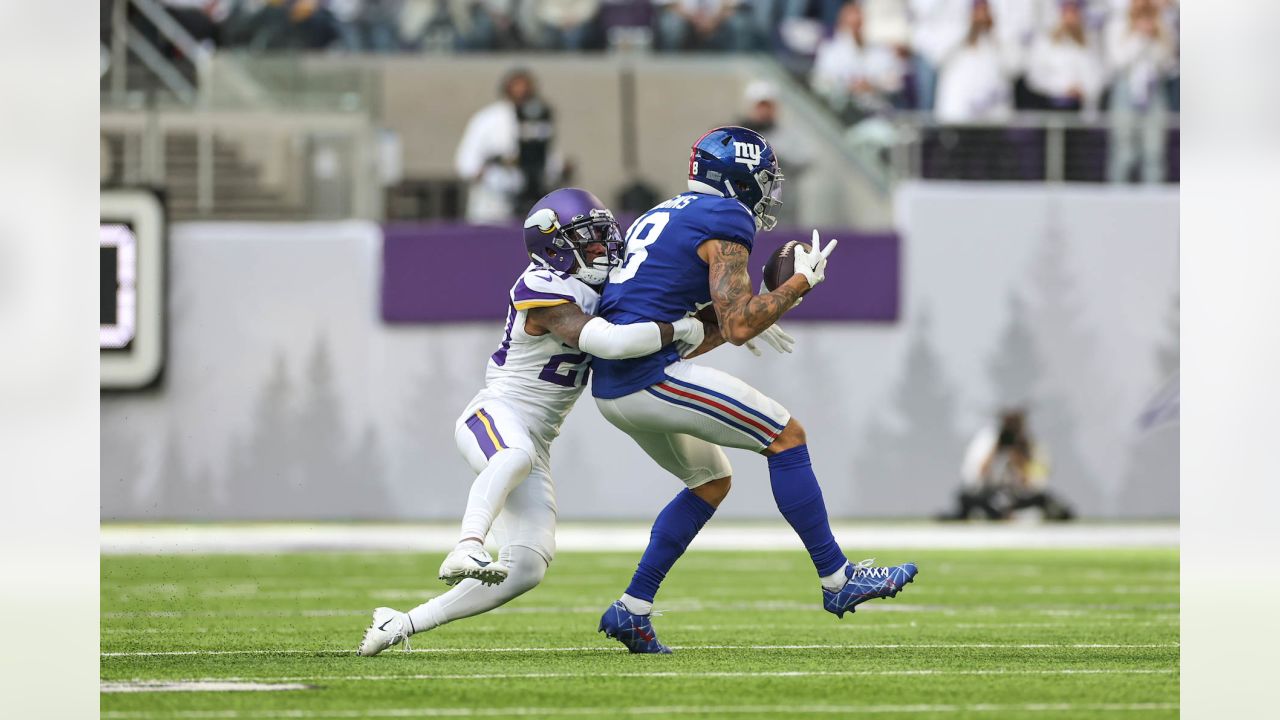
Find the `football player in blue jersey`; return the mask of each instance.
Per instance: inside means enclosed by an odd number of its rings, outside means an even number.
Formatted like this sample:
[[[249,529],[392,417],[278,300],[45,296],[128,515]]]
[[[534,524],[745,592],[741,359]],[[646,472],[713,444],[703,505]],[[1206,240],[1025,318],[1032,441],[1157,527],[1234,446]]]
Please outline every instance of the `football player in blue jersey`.
[[[915,563],[876,567],[869,561],[850,563],[833,537],[819,484],[812,469],[804,429],[783,406],[730,374],[683,360],[674,343],[642,358],[594,361],[593,394],[604,418],[630,436],[660,465],[687,485],[656,517],[649,544],[625,593],[605,611],[598,628],[636,653],[670,653],[657,639],[650,617],[658,585],[730,490],[731,467],[721,447],[751,449],[767,457],[771,486],[778,509],[798,535],[811,556],[821,583],[824,609],[840,617],[866,600],[893,596],[918,573]],[[597,313],[611,323],[672,322],[706,306],[713,305],[718,322],[690,358],[724,342],[742,346],[759,336],[781,351],[790,352],[791,339],[774,323],[825,277],[827,259],[837,242],[820,247],[816,231],[812,248],[795,247],[794,275],[769,293],[753,294],[746,265],[757,230],[772,230],[783,177],[772,148],[759,133],[740,127],[720,127],[705,133],[691,148],[687,192],[665,201],[638,218],[627,233],[623,264],[611,271]]]

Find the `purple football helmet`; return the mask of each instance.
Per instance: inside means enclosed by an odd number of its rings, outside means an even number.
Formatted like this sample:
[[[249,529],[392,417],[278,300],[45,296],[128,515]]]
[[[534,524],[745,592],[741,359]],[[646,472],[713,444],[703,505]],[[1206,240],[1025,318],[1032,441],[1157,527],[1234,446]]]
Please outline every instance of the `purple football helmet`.
[[[567,273],[590,285],[600,285],[607,281],[609,271],[620,264],[623,242],[619,226],[612,214],[598,198],[588,191],[576,188],[565,188],[551,192],[533,206],[524,224],[524,239],[529,254],[535,263],[559,272]],[[604,247],[604,254],[587,263],[585,252],[587,246],[600,242]]]

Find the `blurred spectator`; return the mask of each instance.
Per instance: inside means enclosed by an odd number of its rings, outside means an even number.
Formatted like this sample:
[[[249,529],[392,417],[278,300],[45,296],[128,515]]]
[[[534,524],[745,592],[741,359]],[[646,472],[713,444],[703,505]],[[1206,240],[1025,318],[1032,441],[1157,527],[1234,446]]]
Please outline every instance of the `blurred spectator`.
[[[1095,107],[1103,85],[1102,69],[1098,54],[1088,45],[1080,3],[1075,0],[1062,2],[1058,26],[1040,37],[1032,44],[1027,64],[1026,85],[1033,108],[1043,110],[1080,110],[1085,107]]]
[[[369,52],[395,52],[401,48],[398,25],[398,20],[404,8],[404,0],[329,0],[329,6],[340,23],[344,37],[344,44],[353,49]]]
[[[892,47],[904,58],[909,56],[911,39],[910,9],[908,0],[858,0],[864,16],[864,33],[866,41],[873,45]]]
[[[396,32],[403,49],[414,51],[439,52],[459,49],[462,45],[460,28],[468,22],[467,14],[451,0],[402,0],[403,6],[396,19]]]
[[[776,215],[781,224],[798,225],[797,211],[799,203],[787,199],[787,192],[795,193],[795,182],[802,176],[812,160],[812,152],[803,134],[794,132],[785,122],[780,122],[780,110],[776,87],[768,80],[757,80],[748,84],[744,92],[746,114],[736,124],[760,132],[770,143],[774,149],[788,185],[784,190],[783,203]]]
[[[610,48],[650,48],[653,44],[653,32],[655,9],[650,0],[601,0],[601,8],[599,16],[599,24],[606,46]]]
[[[994,24],[988,3],[984,0],[973,0],[969,29],[960,46],[948,54],[940,70],[937,93],[936,118],[943,123],[965,123],[1006,119],[1012,112],[1011,84],[1008,74],[1007,59],[993,30]]]
[[[467,39],[467,48],[471,50],[520,50],[527,45],[516,16],[518,9],[518,0],[476,0],[470,4],[470,29]]]
[[[1032,45],[1038,37],[1051,30],[1058,24],[1060,4],[1077,0],[988,0],[994,22],[995,35],[1003,50],[1010,76],[1016,78],[1021,77],[1025,71]]]
[[[966,451],[961,470],[964,485],[959,495],[959,507],[954,513],[943,515],[942,519],[967,519],[977,510],[989,519],[1006,519],[1015,511],[1033,507],[1039,508],[1047,520],[1067,520],[1073,517],[1072,510],[1046,490],[1049,470],[1045,453],[1029,434],[1024,411],[1015,409],[1001,413],[998,423],[982,428],[972,439]]]
[[[749,24],[739,0],[652,0],[659,10],[656,28],[658,49],[666,51],[697,50],[715,50],[744,51],[750,48],[752,39]]]
[[[552,109],[538,97],[533,76],[526,69],[515,69],[506,74],[501,85],[501,99],[477,112],[469,121],[455,156],[455,169],[469,185],[466,220],[477,223],[504,222],[515,217],[544,194],[549,186],[558,184],[564,165],[553,149],[554,127]]]
[[[905,68],[894,50],[886,46],[869,44],[863,36],[863,13],[858,4],[850,3],[841,8],[833,36],[819,45],[811,77],[811,85],[846,122],[854,123],[872,114],[889,109],[901,95]]]
[[[163,0],[162,4],[172,17],[198,42],[214,45],[220,44],[219,23],[225,15],[226,8],[220,8],[217,0]]]
[[[1135,165],[1140,167],[1142,180],[1148,183],[1161,182],[1164,174],[1165,133],[1168,102],[1166,83],[1175,68],[1174,39],[1161,3],[1154,0],[1131,0],[1127,14],[1112,17],[1107,29],[1107,63],[1113,79],[1110,91],[1111,126],[1111,145],[1108,176],[1112,182],[1128,182]]]
[[[535,26],[536,36],[540,37],[539,45],[545,49],[555,49],[579,51],[587,47],[593,40],[592,35],[596,29],[596,20],[599,13],[601,4],[600,0],[532,0],[530,10]]]
[[[249,45],[251,49],[265,51],[318,50],[344,44],[341,26],[334,14],[317,0],[266,0],[265,6],[248,22],[254,30]]]
[[[923,111],[934,109],[935,94],[940,66],[964,43],[969,28],[972,0],[908,0],[913,26],[911,35],[912,61],[912,73],[914,78],[915,106]]]

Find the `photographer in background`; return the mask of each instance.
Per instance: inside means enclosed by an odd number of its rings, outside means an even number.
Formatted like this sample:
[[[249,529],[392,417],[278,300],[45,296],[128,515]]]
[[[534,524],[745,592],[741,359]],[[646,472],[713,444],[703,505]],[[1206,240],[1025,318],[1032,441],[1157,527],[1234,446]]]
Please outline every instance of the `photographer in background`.
[[[501,99],[479,110],[469,121],[455,155],[455,168],[461,178],[468,182],[467,221],[475,223],[500,223],[510,221],[563,179],[564,163],[553,147],[554,121],[552,109],[538,96],[533,76],[527,69],[518,68],[507,72],[501,84]]]
[[[941,516],[943,520],[962,520],[970,518],[975,511],[981,511],[987,519],[1007,519],[1016,511],[1033,507],[1039,508],[1046,520],[1070,520],[1074,515],[1070,508],[1048,492],[1046,488],[1049,470],[1045,454],[1033,439],[1027,427],[1025,412],[1020,409],[1010,409],[1001,413],[996,424],[984,427],[972,439],[966,452],[961,471],[964,483],[959,495],[959,507],[954,513]]]

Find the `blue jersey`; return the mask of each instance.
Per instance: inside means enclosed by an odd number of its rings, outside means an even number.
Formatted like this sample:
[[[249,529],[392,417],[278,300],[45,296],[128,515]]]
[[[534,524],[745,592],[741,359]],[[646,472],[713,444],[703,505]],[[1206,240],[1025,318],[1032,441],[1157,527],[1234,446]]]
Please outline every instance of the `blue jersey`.
[[[597,313],[613,324],[621,325],[652,321],[673,322],[711,301],[707,265],[697,254],[698,247],[707,240],[715,239],[740,243],[750,250],[753,244],[756,228],[751,214],[743,204],[734,199],[690,192],[679,195],[658,205],[637,219],[627,231],[624,263],[611,272],[608,284],[604,288]],[[595,397],[606,398],[622,397],[662,381],[665,368],[679,359],[677,346],[673,343],[646,357],[621,360],[594,359],[592,391]]]

